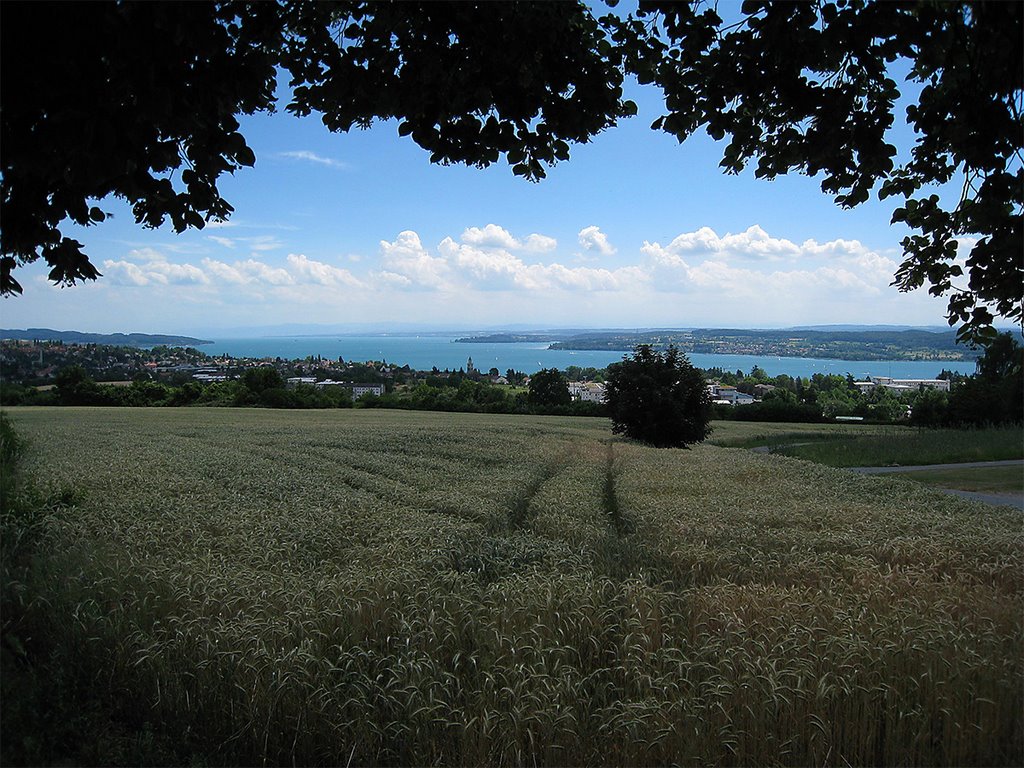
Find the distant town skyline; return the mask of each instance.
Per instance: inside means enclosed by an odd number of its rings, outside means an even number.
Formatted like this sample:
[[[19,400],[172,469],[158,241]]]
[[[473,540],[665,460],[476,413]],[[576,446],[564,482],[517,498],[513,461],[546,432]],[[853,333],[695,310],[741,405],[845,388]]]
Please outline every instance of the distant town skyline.
[[[700,134],[683,144],[648,127],[660,113],[658,92],[633,85],[627,95],[639,103],[641,114],[573,149],[571,159],[550,169],[548,178],[536,185],[515,177],[504,163],[485,169],[430,165],[427,153],[398,134],[394,120],[348,134],[331,134],[314,118],[299,119],[282,112],[243,118],[241,130],[257,154],[256,167],[222,179],[222,193],[236,207],[230,221],[177,235],[168,227],[149,231],[136,225],[127,205],[109,199],[99,205],[114,217],[90,229],[68,227],[67,234],[80,240],[103,275],[98,281],[62,289],[49,285],[42,262],[19,270],[24,296],[2,300],[3,326],[65,328],[96,332],[213,333],[239,327],[291,324],[416,325],[453,328],[533,326],[568,327],[776,327],[831,324],[945,325],[945,300],[928,296],[924,289],[903,295],[889,284],[902,257],[899,243],[909,230],[889,223],[894,202],[873,200],[852,210],[839,209],[811,177],[789,176],[770,182],[753,179],[752,169],[730,177],[718,168],[723,146]]]

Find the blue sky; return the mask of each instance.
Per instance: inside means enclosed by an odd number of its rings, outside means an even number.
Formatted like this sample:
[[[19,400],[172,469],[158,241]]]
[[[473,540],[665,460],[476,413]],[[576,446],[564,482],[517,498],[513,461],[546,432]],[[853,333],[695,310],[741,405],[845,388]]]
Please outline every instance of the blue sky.
[[[168,227],[149,231],[136,226],[127,207],[111,199],[100,205],[115,217],[89,229],[66,228],[81,241],[104,277],[95,283],[61,289],[49,285],[40,264],[19,270],[24,296],[2,301],[4,327],[40,326],[100,332],[127,331],[217,335],[280,324],[329,325],[372,323],[462,329],[523,325],[586,327],[765,327],[837,323],[944,325],[945,301],[918,291],[903,295],[889,285],[901,258],[899,243],[907,230],[889,223],[894,202],[873,200],[846,212],[820,191],[817,180],[795,175],[768,182],[754,179],[752,171],[729,177],[717,168],[724,145],[699,134],[683,144],[648,127],[661,107],[656,90],[632,86],[627,94],[640,104],[640,115],[573,149],[571,159],[550,169],[547,180],[534,184],[515,177],[504,163],[485,169],[430,165],[427,153],[397,133],[396,122],[379,123],[369,130],[333,135],[314,117],[298,119],[283,112],[243,119],[242,131],[257,155],[256,167],[222,179],[222,194],[236,207],[229,223],[177,235]]]

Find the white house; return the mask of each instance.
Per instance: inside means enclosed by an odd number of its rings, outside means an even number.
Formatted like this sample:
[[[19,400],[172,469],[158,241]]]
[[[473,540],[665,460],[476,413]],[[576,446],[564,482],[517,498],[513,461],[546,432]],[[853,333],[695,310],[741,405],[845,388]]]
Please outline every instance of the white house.
[[[854,382],[862,393],[867,393],[879,386],[897,392],[917,391],[923,387],[946,392],[950,392],[950,381],[941,379],[894,379],[890,377],[878,376],[871,376],[868,380]]]
[[[354,383],[348,385],[351,391],[353,400],[356,400],[366,395],[370,394],[381,397],[384,393],[384,384],[378,384]]]
[[[735,387],[727,385],[722,385],[715,382],[708,382],[707,387],[712,399],[715,404],[742,405],[749,404],[755,402],[755,398],[751,395],[740,392]]]
[[[577,399],[583,402],[590,402],[601,403],[605,401],[606,397],[606,388],[604,384],[600,383],[587,383],[587,385],[581,390]]]

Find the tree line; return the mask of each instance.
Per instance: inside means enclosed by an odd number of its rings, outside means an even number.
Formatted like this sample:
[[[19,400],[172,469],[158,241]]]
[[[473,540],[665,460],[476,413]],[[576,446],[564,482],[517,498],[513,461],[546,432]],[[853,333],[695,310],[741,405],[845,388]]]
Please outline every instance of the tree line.
[[[874,422],[903,422],[918,426],[976,426],[1024,422],[1024,349],[1009,332],[1002,334],[990,343],[971,377],[943,371],[942,377],[951,380],[951,392],[924,387],[901,394],[880,386],[864,393],[852,377],[818,373],[808,378],[783,375],[772,377],[757,365],[748,373],[718,369],[696,370],[680,352],[656,352],[641,345],[631,358],[603,369],[572,367],[566,371],[543,369],[530,376],[509,369],[506,377],[510,384],[494,384],[489,377],[479,373],[430,371],[418,373],[395,367],[401,375],[385,380],[378,373],[374,380],[386,383],[383,396],[366,395],[355,402],[345,387],[287,386],[281,372],[274,366],[247,368],[238,379],[215,382],[187,381],[172,383],[138,377],[125,387],[96,382],[82,365],[68,365],[57,374],[54,387],[48,391],[6,382],[0,396],[4,405],[68,405],[156,407],[197,406],[291,408],[341,408],[354,407],[490,413],[598,416],[615,414],[605,403],[573,401],[568,382],[582,379],[608,382],[608,394],[641,391],[647,421],[665,421],[677,401],[707,388],[708,378],[753,395],[759,386],[769,385],[759,401],[739,407],[694,401],[688,408],[704,411],[716,419],[776,422],[823,422],[847,415]]]

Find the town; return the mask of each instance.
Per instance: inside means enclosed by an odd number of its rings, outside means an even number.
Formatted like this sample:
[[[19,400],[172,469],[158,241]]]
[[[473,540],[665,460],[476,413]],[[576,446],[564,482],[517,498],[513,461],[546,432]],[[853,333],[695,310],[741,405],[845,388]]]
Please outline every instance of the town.
[[[565,393],[557,397],[539,396],[531,385],[531,375],[516,370],[478,369],[471,358],[458,370],[414,370],[410,366],[384,360],[357,361],[314,356],[298,359],[210,356],[194,348],[159,346],[148,348],[35,340],[3,340],[0,344],[0,398],[4,404],[174,406],[193,405],[301,408],[366,407],[501,413],[549,413],[603,416],[605,369],[573,367],[555,372]],[[852,376],[816,374],[810,377],[770,376],[756,365],[749,373],[710,369],[703,372],[716,418],[758,421],[807,422],[837,420],[924,424],[1000,422],[1003,418],[992,410],[994,399],[979,396],[969,377],[945,371],[936,379],[896,379],[880,376],[857,382]]]

